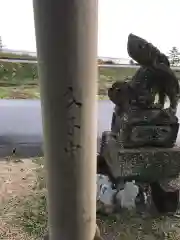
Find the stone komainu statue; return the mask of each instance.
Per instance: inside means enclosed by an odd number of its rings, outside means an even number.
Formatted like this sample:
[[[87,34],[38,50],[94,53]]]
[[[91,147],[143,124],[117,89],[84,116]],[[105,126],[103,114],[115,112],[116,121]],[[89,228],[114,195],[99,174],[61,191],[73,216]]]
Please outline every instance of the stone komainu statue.
[[[132,80],[132,84],[136,89],[136,85],[142,89],[142,87],[148,91],[159,95],[159,103],[163,109],[165,102],[166,95],[170,101],[170,110],[175,113],[176,113],[178,101],[180,97],[180,89],[178,80],[173,71],[171,70],[169,61],[167,57],[162,53],[154,46],[150,43],[143,39],[135,35],[129,34],[127,48],[130,57],[131,57],[141,65],[140,69],[136,73]]]
[[[127,48],[130,57],[140,64],[140,67],[132,78],[132,80],[122,82],[116,81],[108,91],[108,95],[110,99],[116,106],[113,115],[111,128],[112,132],[119,133],[121,132],[121,136],[120,140],[123,144],[124,147],[130,147],[134,146],[136,147],[149,146],[172,147],[176,139],[179,126],[177,117],[175,116],[180,95],[180,89],[178,80],[170,67],[170,64],[168,58],[149,42],[133,34],[129,34]],[[168,97],[170,101],[170,106],[168,109],[164,109],[165,101],[166,97]],[[158,104],[155,103],[155,98],[158,94]]]
[[[179,83],[177,78],[171,69],[170,64],[168,58],[155,47],[150,43],[143,39],[135,35],[130,34],[128,38],[128,42],[127,47],[129,55],[136,61],[141,65],[140,67],[129,83],[125,82],[126,83],[117,82],[112,85],[108,92],[109,97],[117,106],[121,105],[120,103],[122,98],[124,99],[126,107],[133,102],[142,107],[146,107],[154,106],[155,96],[157,95],[159,96],[158,101],[160,108],[164,108],[165,100],[167,96],[170,101],[170,111],[175,114],[177,109],[177,105],[180,97],[180,90]],[[121,92],[121,96],[117,92]],[[126,95],[125,99],[122,95]]]
[[[108,169],[107,174],[113,179],[113,183],[118,185],[121,180],[126,181],[134,180],[149,183],[151,190],[152,198],[155,205],[159,212],[175,212],[179,203],[180,177],[179,178],[180,168],[179,160],[180,158],[180,148],[175,145],[176,140],[179,128],[178,118],[176,116],[176,112],[180,95],[180,89],[178,80],[170,67],[170,64],[167,57],[154,46],[142,38],[132,34],[129,34],[127,46],[127,50],[130,57],[138,63],[140,67],[130,81],[126,81],[122,82],[118,81],[114,83],[108,91],[108,95],[110,99],[115,105],[115,110],[113,114],[111,128],[111,132],[104,132],[102,136],[102,142],[100,152],[101,159],[104,159]],[[165,100],[167,96],[170,100],[170,104],[169,108],[165,108]],[[155,100],[157,94],[159,96],[157,104]]]

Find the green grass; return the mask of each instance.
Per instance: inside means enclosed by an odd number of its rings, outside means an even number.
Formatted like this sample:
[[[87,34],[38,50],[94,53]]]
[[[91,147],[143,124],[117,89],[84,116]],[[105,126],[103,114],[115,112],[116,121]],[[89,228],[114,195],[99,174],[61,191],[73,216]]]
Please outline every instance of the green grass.
[[[138,69],[132,68],[110,68],[100,67],[99,70],[99,76],[104,76],[108,79],[106,80],[111,82],[117,80],[123,81],[121,80],[123,80],[127,77],[133,76],[137,70]]]
[[[25,86],[11,87],[0,87],[0,99],[36,99],[40,98],[39,87],[37,86],[23,85]]]
[[[26,63],[22,64],[18,63],[0,63],[0,99],[36,99],[40,97],[39,89],[38,85],[37,68],[36,64],[32,64]],[[107,94],[107,90],[111,85],[114,81],[119,80],[123,81],[126,78],[130,76],[135,73],[135,69],[125,68],[109,68],[111,69],[101,67],[99,68],[98,89],[98,99],[108,99]]]
[[[35,99],[40,97],[38,84],[39,85],[37,69],[37,64],[33,63],[18,63],[0,62],[0,98],[3,99],[17,98],[29,99],[27,98]],[[97,78],[98,86],[98,93],[99,99],[107,99],[107,89],[111,86],[113,82],[117,80],[122,81],[133,76],[137,70],[134,68],[107,68],[100,66],[98,72],[98,80]],[[180,78],[180,72],[176,70],[176,74],[179,80]]]
[[[40,99],[40,93],[39,86],[23,85],[25,86],[21,85],[23,86],[16,86],[18,87],[13,86],[9,87],[0,87],[0,99]],[[106,95],[99,95],[96,97],[100,100],[104,100],[108,99],[108,96]]]

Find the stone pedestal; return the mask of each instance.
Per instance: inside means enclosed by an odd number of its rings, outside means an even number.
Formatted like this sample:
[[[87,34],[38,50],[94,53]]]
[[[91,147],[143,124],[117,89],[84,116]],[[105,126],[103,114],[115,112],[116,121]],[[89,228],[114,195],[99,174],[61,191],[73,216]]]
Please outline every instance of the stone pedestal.
[[[111,132],[107,132],[103,133],[100,153],[97,170],[106,174],[111,178],[115,186],[119,183],[126,181],[136,180],[142,183],[146,183],[151,186],[153,200],[159,212],[174,212],[178,204],[178,196],[180,188],[180,148],[175,147],[175,144],[179,128],[178,118],[175,116],[178,103],[180,97],[179,92],[180,92],[179,83],[170,66],[168,58],[149,42],[133,34],[129,34],[127,47],[129,55],[141,65],[131,81],[116,81],[108,91],[108,95],[110,99],[115,105],[111,126]],[[170,105],[168,109],[164,109],[166,97],[170,99]],[[158,96],[158,104],[156,103],[156,96]]]
[[[135,148],[129,149],[121,148],[120,144],[111,132],[104,132],[102,138],[102,143],[100,151],[100,155],[104,158],[108,166],[113,178],[117,179],[128,180],[136,180],[144,182],[158,182],[164,179],[171,178],[175,178],[179,175],[180,171],[180,148],[175,147],[171,148],[157,148],[153,147],[145,148]]]
[[[169,148],[173,147],[176,140],[178,131],[179,129],[179,125],[178,120],[176,116],[172,115],[165,110],[155,109],[147,109],[139,111],[135,109],[128,112],[124,118],[124,115],[119,116],[117,112],[114,112],[112,122],[112,132],[117,135],[117,140],[121,141],[123,145],[123,148],[149,147],[160,147]]]

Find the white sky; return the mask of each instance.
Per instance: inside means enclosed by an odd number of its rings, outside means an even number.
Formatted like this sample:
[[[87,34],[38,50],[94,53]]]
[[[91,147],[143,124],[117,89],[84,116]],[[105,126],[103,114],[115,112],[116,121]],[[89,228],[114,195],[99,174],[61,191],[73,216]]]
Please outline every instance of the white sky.
[[[166,54],[173,46],[177,46],[180,50],[180,32],[178,26],[180,23],[180,0],[111,0],[99,0],[99,20],[98,43],[98,56],[117,57],[123,58],[128,56],[126,48],[128,34],[131,32],[140,36],[150,41]],[[0,16],[0,36],[2,36],[3,43],[7,48],[21,50],[36,51],[34,27],[33,14],[32,0],[0,0],[1,11]]]

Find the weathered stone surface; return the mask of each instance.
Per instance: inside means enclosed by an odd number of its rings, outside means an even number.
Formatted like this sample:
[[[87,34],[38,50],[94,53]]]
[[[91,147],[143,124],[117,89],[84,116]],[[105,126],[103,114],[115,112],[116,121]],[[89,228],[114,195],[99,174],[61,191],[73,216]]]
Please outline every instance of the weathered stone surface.
[[[159,95],[159,99],[158,101],[164,108],[165,101],[165,97],[168,96],[170,103],[170,109],[175,113],[176,113],[178,102],[180,90],[179,83],[177,78],[170,67],[170,63],[167,56],[159,51],[155,46],[143,39],[133,34],[129,34],[127,48],[129,55],[136,61],[141,65],[140,69],[137,71],[132,80],[132,84],[133,88],[135,88],[141,98],[142,94],[144,101],[148,93],[155,93]],[[143,94],[145,90],[146,94]],[[147,103],[145,100],[145,106]]]
[[[97,163],[97,172],[104,173],[111,179],[116,187],[125,180],[133,180],[150,183],[152,194],[152,198],[159,212],[174,212],[178,205],[178,201],[180,185],[180,148],[173,147],[176,141],[179,128],[178,118],[176,116],[177,107],[180,97],[180,89],[179,82],[177,78],[170,67],[170,63],[167,56],[159,51],[160,50],[144,39],[130,33],[128,39],[127,48],[129,56],[139,63],[140,67],[130,81],[117,81],[109,88],[108,93],[109,98],[115,105],[111,126],[111,132],[107,132],[103,133],[100,154]],[[169,99],[170,105],[168,109],[164,109],[167,96]]]
[[[129,55],[141,65],[133,77],[131,81],[117,81],[109,88],[108,93],[109,98],[116,106],[112,119],[111,130],[118,135],[119,139],[123,144],[124,148],[143,147],[150,146],[170,148],[174,146],[179,128],[178,120],[176,116],[175,116],[180,95],[180,89],[178,80],[170,67],[170,64],[168,58],[149,42],[133,34],[129,34],[127,47]],[[170,107],[164,110],[166,97],[168,97],[170,101]],[[158,94],[158,105],[155,101]]]
[[[149,148],[139,148],[127,149],[121,148],[120,143],[116,140],[111,132],[105,132],[102,139],[103,143],[102,143],[100,155],[105,159],[109,167],[114,178],[131,179],[137,179],[137,180],[150,182],[163,180],[164,179],[178,176],[180,171],[180,148],[175,147],[173,148],[157,148],[153,147]]]
[[[117,138],[121,138],[122,143],[124,148],[143,147],[149,146],[160,147],[169,147],[167,148],[173,147],[176,140],[179,128],[178,119],[175,115],[169,114],[166,110],[156,109],[156,108],[141,110],[132,110],[127,114],[125,120],[123,119],[123,115],[120,117],[116,111],[116,107],[113,117],[112,126],[111,131],[117,134]],[[121,130],[121,135],[120,133]]]
[[[163,214],[174,215],[174,213],[178,212],[179,200],[179,189],[174,190],[176,189],[170,191],[166,189],[164,190],[161,185],[157,182],[154,182],[150,184],[151,190],[152,202],[153,200],[154,205],[158,211],[159,213]]]
[[[130,57],[131,57],[141,65],[149,66],[152,65],[157,57],[158,56],[160,56],[161,52],[156,47],[149,43],[144,39],[133,34],[129,34],[128,39],[127,46],[127,50]],[[167,60],[168,62],[168,59]]]
[[[167,125],[158,125],[160,126],[154,125],[150,125],[142,126],[144,125],[130,126],[129,130],[131,130],[129,136],[128,135],[124,142],[124,146],[125,148],[142,147],[148,146],[161,147],[172,148],[176,140],[178,130],[179,126],[178,124],[171,124]]]

